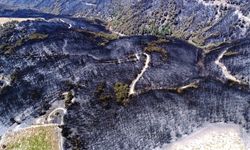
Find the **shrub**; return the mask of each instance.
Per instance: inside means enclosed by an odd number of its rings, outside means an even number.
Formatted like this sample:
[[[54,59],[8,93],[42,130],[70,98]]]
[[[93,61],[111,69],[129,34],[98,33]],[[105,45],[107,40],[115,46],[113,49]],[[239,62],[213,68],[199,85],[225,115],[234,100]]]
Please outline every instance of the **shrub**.
[[[13,52],[15,48],[15,46],[13,45],[6,45],[8,44],[1,46],[1,50],[4,51],[5,54],[9,54]]]
[[[110,95],[101,95],[99,98],[100,101],[104,103],[105,103],[112,99],[112,96]]]
[[[158,30],[158,35],[162,36],[169,35],[171,34],[171,30],[169,26],[167,25],[164,26],[163,25],[159,31]]]
[[[18,68],[15,70],[14,71],[10,76],[11,83],[14,83],[15,82],[22,77],[22,74],[19,68]]]
[[[105,86],[105,82],[102,82],[98,84],[95,91],[95,95],[98,96],[99,96],[103,93],[104,93]]]
[[[100,82],[97,86],[96,91],[95,89],[95,93],[94,93],[97,98],[103,105],[103,106],[107,106],[110,100],[114,99],[113,98],[110,94],[105,93],[106,83],[104,82]]]
[[[16,27],[16,24],[20,23],[17,21],[9,21],[11,22],[7,22],[2,25],[1,28],[8,28],[6,29],[11,28],[12,29]]]
[[[74,97],[73,93],[74,92],[70,91],[66,93],[65,92],[64,97],[65,106],[67,109],[70,105],[71,107],[72,101],[72,100]]]
[[[40,90],[36,89],[30,91],[30,95],[32,100],[40,99],[42,95]]]

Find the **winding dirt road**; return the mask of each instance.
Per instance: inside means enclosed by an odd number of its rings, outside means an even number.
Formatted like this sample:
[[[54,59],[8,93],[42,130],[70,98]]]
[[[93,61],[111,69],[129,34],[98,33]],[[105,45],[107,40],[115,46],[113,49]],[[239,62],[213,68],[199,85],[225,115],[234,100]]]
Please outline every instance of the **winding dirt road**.
[[[236,78],[236,77],[231,74],[230,73],[225,65],[219,61],[223,58],[224,54],[228,51],[226,50],[223,52],[222,52],[216,60],[215,63],[217,65],[221,68],[222,72],[226,79],[227,78],[229,80],[231,80],[238,83],[241,83],[241,81]]]
[[[135,87],[136,84],[143,75],[145,71],[146,71],[149,66],[149,64],[151,60],[151,58],[149,54],[145,53],[143,53],[146,57],[145,65],[144,66],[140,73],[140,74],[137,75],[137,76],[132,82],[129,87],[130,87],[129,92],[129,96],[132,95],[136,94]]]

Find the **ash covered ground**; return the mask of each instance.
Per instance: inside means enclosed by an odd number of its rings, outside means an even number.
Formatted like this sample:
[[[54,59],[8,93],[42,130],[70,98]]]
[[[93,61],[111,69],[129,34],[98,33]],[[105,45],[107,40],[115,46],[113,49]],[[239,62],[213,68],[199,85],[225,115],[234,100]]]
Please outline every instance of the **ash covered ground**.
[[[65,1],[58,3],[51,1],[36,1],[30,4],[28,1],[0,0],[1,7],[0,16],[7,17],[35,18],[27,21],[5,23],[0,29],[0,136],[19,127],[25,127],[35,124],[57,123],[62,129],[62,134],[64,138],[64,149],[101,149],[105,150],[116,149],[152,149],[177,140],[194,132],[205,124],[210,123],[227,123],[239,125],[249,136],[250,132],[250,46],[249,27],[250,23],[249,12],[250,4],[246,1],[198,1],[174,0],[166,2],[160,1],[132,1],[124,6],[122,1],[116,5],[109,1],[78,1],[72,2]],[[53,109],[64,110],[52,115]],[[167,20],[162,21],[161,13]],[[94,20],[93,16],[99,18]],[[158,11],[160,7],[162,12]]]

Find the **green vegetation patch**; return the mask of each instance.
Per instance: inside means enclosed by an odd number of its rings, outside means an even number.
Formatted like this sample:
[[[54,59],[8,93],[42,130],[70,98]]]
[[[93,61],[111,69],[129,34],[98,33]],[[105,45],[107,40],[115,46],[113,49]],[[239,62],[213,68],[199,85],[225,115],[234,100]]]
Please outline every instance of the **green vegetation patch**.
[[[76,31],[82,33],[87,36],[89,36],[87,37],[95,41],[99,46],[103,46],[110,42],[111,41],[118,39],[120,37],[116,34],[112,33],[98,32],[94,32],[82,29],[76,29]]]
[[[116,98],[116,101],[121,104],[126,104],[128,100],[129,87],[128,84],[120,83],[122,82],[117,82],[114,86],[114,90]]]
[[[102,41],[98,41],[97,44],[100,46],[104,46],[111,41],[115,40],[119,38],[119,36],[115,34],[110,34],[102,32],[91,32],[91,33],[95,39],[99,39]]]
[[[57,127],[53,126],[49,126],[45,127],[39,127],[27,129],[25,129],[16,133],[13,133],[9,136],[7,136],[4,142],[4,144],[2,144],[0,148],[4,150],[59,150],[59,132],[57,132]]]
[[[27,42],[34,41],[38,41],[43,40],[49,37],[48,36],[47,34],[37,33],[33,33],[31,34],[27,37],[20,39],[19,38],[16,42],[12,43],[8,43],[0,45],[0,47],[1,51],[2,51],[6,54],[11,54],[16,48],[20,47],[26,43]]]
[[[99,32],[95,33],[96,38],[97,37],[104,38],[108,40],[115,40],[119,38],[120,37],[116,34],[110,34],[102,32]]]
[[[144,47],[144,51],[148,53],[159,53],[164,61],[166,60],[168,56],[167,52],[164,48],[160,47],[161,45],[166,43],[169,42],[165,39],[158,39],[160,40],[149,42],[151,43],[146,43],[148,44]]]
[[[30,35],[27,40],[30,41],[36,41],[43,40],[47,38],[48,38],[48,34],[34,33]]]
[[[148,34],[155,35],[161,37],[165,37],[166,35],[170,35],[172,32],[170,28],[170,26],[166,25],[159,27],[153,22],[150,23],[145,27],[143,31],[145,33],[143,34]]]
[[[112,87],[113,92],[109,91],[108,90],[107,86],[105,82],[100,82],[97,86],[94,93],[95,97],[104,105],[102,106],[106,106],[113,100],[115,100],[116,103],[123,105],[127,105],[129,101],[129,85],[125,83],[120,82],[116,82],[113,86],[113,89]]]

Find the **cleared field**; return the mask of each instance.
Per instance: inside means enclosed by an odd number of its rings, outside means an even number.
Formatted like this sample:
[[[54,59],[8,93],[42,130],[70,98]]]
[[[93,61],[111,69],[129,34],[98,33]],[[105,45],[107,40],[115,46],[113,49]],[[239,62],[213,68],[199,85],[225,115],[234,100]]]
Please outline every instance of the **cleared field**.
[[[57,126],[53,125],[48,125],[46,126],[37,126],[31,127],[24,129],[22,129],[16,132],[11,133],[5,136],[2,141],[0,149],[3,150],[60,150],[61,148],[61,135],[60,130]]]
[[[34,20],[38,18],[14,18],[4,17],[0,17],[0,25],[4,25],[3,24],[8,22],[15,21],[22,22],[23,21]]]

